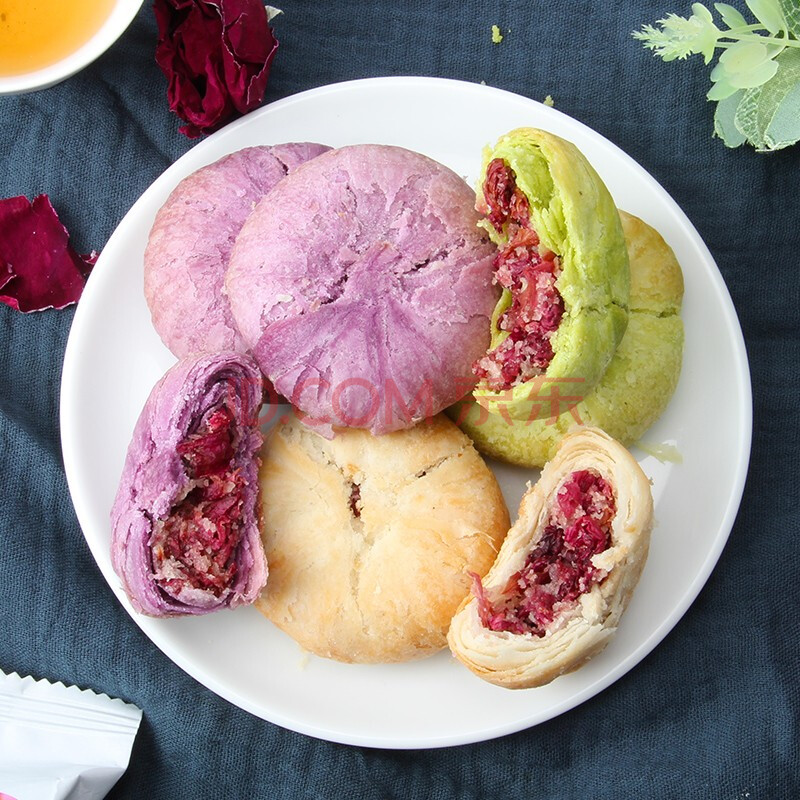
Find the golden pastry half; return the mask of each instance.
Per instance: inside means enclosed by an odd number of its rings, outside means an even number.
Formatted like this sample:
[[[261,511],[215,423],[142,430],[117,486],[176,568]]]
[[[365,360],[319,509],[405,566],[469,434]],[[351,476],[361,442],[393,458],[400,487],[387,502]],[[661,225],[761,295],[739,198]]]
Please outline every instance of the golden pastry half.
[[[680,266],[672,250],[657,231],[637,217],[621,211],[620,216],[629,254],[631,283],[630,308],[626,332],[600,382],[587,393],[580,384],[567,381],[543,381],[539,399],[541,410],[539,418],[524,422],[515,420],[500,407],[497,413],[490,413],[470,397],[449,409],[448,413],[471,438],[482,453],[507,462],[528,467],[541,467],[552,457],[566,432],[580,425],[599,427],[626,445],[635,443],[665,410],[676,388],[681,370],[684,335],[680,311],[683,294],[683,278]]]
[[[446,634],[452,616],[470,590],[470,571],[483,575],[492,564],[509,524],[508,512],[495,477],[464,434],[442,414],[410,429],[377,436],[361,429],[339,429],[332,441],[321,437],[293,417],[270,432],[262,449],[262,538],[270,565],[270,584],[255,604],[269,619],[311,653],[340,661],[368,663],[397,662],[424,657],[446,647]]]
[[[454,655],[479,677],[502,687],[518,689],[540,686],[579,667],[605,647],[618,625],[646,561],[653,515],[650,483],[629,451],[599,429],[585,429],[565,436],[554,459],[544,467],[539,481],[523,496],[517,521],[508,533],[496,561],[484,579],[474,575],[473,596],[465,601],[451,623],[447,641]]]

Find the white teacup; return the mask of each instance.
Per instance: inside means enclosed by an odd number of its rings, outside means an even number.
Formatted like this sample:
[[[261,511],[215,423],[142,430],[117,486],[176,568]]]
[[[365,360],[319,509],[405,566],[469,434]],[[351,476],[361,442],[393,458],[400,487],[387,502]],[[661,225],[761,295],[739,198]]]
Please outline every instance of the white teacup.
[[[32,71],[13,75],[0,75],[0,95],[23,93],[49,87],[71,76],[92,62],[108,49],[128,27],[142,5],[143,0],[116,0],[110,13],[98,30],[86,41],[71,53],[52,64]]]

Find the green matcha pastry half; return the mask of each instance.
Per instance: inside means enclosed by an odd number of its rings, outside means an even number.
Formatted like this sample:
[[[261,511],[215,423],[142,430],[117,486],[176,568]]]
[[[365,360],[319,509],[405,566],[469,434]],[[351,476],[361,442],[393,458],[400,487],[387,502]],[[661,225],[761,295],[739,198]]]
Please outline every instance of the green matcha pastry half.
[[[493,414],[501,408],[514,419],[525,421],[536,418],[539,395],[554,383],[567,383],[585,394],[601,379],[625,331],[629,296],[629,268],[625,240],[616,207],[607,188],[580,150],[573,144],[551,133],[531,128],[520,128],[502,136],[494,147],[485,149],[476,206],[485,217],[481,224],[500,249],[495,261],[494,281],[504,289],[491,321],[491,348],[473,367],[479,381],[473,397]]]
[[[541,467],[552,458],[563,436],[578,425],[597,426],[627,446],[638,440],[663,412],[676,388],[681,368],[683,347],[683,325],[679,314],[683,295],[683,275],[673,252],[657,231],[635,216],[620,211],[630,262],[630,310],[626,332],[607,370],[595,388],[583,396],[568,384],[554,384],[547,397],[542,396],[540,417],[530,422],[514,420],[508,413],[491,414],[471,397],[450,408],[448,413],[472,439],[481,453],[507,462],[527,467]]]

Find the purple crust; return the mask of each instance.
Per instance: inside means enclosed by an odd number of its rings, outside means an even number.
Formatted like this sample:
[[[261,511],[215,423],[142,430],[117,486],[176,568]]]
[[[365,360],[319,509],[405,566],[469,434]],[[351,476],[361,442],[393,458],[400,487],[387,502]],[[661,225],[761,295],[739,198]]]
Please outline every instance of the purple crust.
[[[472,388],[471,365],[489,346],[489,323],[499,292],[492,284],[492,262],[495,250],[478,228],[472,190],[456,173],[424,156],[395,146],[357,145],[328,152],[303,165],[261,201],[243,226],[231,256],[226,284],[234,317],[244,340],[277,390],[315,420],[316,430],[330,435],[331,424],[367,428],[377,434],[411,426],[421,417],[434,414],[464,396]],[[430,401],[414,402],[420,393]]]
[[[155,328],[168,348],[179,358],[194,352],[215,352],[223,350],[246,351],[236,330],[223,289],[224,275],[234,240],[254,205],[286,175],[306,161],[329,149],[322,145],[305,143],[247,148],[231,154],[193,173],[179,183],[158,213],[151,231],[144,259],[145,294]]]
[[[135,427],[111,515],[112,530],[111,551],[112,563],[133,605],[139,612],[154,616],[204,614],[223,607],[232,607],[254,601],[266,582],[267,566],[260,538],[258,499],[258,452],[262,442],[257,418],[262,399],[262,378],[256,365],[250,357],[228,352],[190,357],[179,362],[168,371],[151,392]],[[233,461],[245,479],[242,536],[235,556],[237,571],[233,585],[220,597],[197,590],[189,590],[177,599],[163,592],[154,582],[150,543],[154,520],[165,518],[178,500],[183,499],[189,479],[176,447],[199,423],[206,411],[220,402],[223,397],[228,397],[243,433]]]

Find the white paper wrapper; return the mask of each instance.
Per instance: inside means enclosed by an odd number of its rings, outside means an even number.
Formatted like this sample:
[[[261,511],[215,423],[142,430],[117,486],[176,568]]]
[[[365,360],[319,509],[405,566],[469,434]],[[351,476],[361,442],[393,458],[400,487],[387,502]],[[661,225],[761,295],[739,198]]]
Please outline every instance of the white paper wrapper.
[[[20,676],[15,673],[7,675],[0,670],[0,798],[19,800],[93,800],[103,798],[127,768],[134,739],[143,713],[134,705],[90,691]]]

